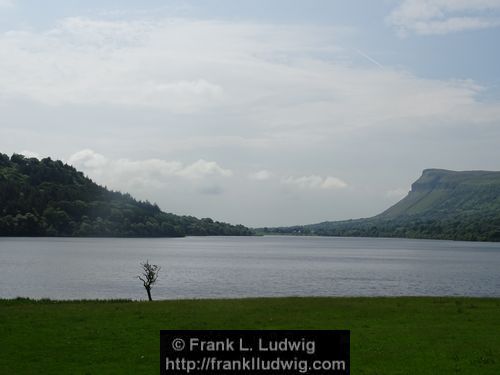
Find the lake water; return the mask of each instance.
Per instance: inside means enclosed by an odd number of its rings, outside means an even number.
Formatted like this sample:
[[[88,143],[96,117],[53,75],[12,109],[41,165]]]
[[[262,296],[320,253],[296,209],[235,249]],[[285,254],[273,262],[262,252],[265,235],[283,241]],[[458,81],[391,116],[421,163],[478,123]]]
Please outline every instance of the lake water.
[[[135,276],[140,272],[140,262],[147,260],[162,267],[158,282],[152,292],[155,299],[267,296],[454,296],[500,296],[500,244],[425,240],[266,236],[262,237],[194,237],[167,239],[0,238],[0,298],[22,297],[61,299],[105,299],[118,298],[145,299],[146,295],[141,283]]]

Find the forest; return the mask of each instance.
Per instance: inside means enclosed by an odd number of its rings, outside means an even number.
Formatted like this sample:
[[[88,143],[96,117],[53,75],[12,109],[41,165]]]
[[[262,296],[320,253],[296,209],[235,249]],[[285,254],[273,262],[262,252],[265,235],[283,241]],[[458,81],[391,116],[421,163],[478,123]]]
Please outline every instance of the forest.
[[[128,194],[110,190],[95,183],[81,172],[59,160],[30,158],[17,154],[10,156],[0,153],[0,236],[50,236],[103,237],[171,237],[215,235],[253,235],[253,231],[242,225],[233,225],[216,221],[209,218],[198,219],[192,216],[182,216],[164,212],[156,204],[137,200]]]
[[[423,239],[439,239],[469,241],[488,241],[495,242],[500,241],[500,215],[487,213],[483,214],[461,215],[454,218],[422,217],[401,217],[394,219],[371,218],[331,222],[324,222],[316,224],[291,226],[292,227],[261,228],[256,231],[260,234],[267,235],[273,234],[286,235],[304,235],[354,237],[414,238]]]

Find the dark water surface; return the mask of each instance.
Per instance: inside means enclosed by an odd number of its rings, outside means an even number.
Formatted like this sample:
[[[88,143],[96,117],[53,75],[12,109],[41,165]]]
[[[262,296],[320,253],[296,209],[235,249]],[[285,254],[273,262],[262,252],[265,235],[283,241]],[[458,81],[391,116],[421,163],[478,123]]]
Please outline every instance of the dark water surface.
[[[440,296],[500,296],[500,244],[424,240],[267,236],[263,237],[194,237],[170,239],[150,239],[0,238],[0,298],[22,297],[61,299],[101,299],[120,298],[145,299],[145,293],[141,283],[135,277],[140,271],[139,263],[146,260],[162,266],[158,283],[152,292],[156,299],[221,297],[274,296],[398,296],[405,295]]]

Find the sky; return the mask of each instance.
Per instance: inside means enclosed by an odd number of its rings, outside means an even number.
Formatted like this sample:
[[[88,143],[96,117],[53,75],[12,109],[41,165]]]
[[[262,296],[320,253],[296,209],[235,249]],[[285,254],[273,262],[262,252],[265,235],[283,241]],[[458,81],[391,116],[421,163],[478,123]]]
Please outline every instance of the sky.
[[[301,224],[373,216],[406,196],[412,184],[425,168],[500,170],[500,0],[359,0],[349,1],[317,0],[266,0],[156,1],[104,0],[68,1],[0,0],[0,152],[64,160],[100,184],[158,204],[165,211],[257,227]]]

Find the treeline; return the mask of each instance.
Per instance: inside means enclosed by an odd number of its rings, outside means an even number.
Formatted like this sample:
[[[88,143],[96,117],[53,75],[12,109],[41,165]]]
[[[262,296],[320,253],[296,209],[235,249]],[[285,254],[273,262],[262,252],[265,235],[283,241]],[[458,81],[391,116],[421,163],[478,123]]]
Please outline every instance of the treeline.
[[[490,171],[454,171],[438,169],[426,169],[415,183],[407,196],[381,214],[370,218],[322,223],[300,226],[269,228],[262,228],[256,231],[261,234],[282,234],[359,237],[386,237],[486,241],[500,241],[500,172]]]
[[[326,222],[312,225],[271,228],[262,228],[257,231],[261,234],[306,235],[352,237],[372,237],[438,239],[473,241],[500,241],[500,215],[491,213],[477,214],[462,215],[452,218],[441,219],[429,217],[400,217],[396,219],[387,220],[374,218],[353,220],[337,222]]]
[[[163,212],[156,204],[136,200],[129,195],[107,189],[96,184],[74,168],[57,160],[29,158],[16,154],[11,157],[0,153],[0,236],[91,236],[114,237],[178,237],[188,235],[252,235],[253,231],[241,225],[232,225],[216,221],[209,218],[200,219],[190,216],[181,216]]]

